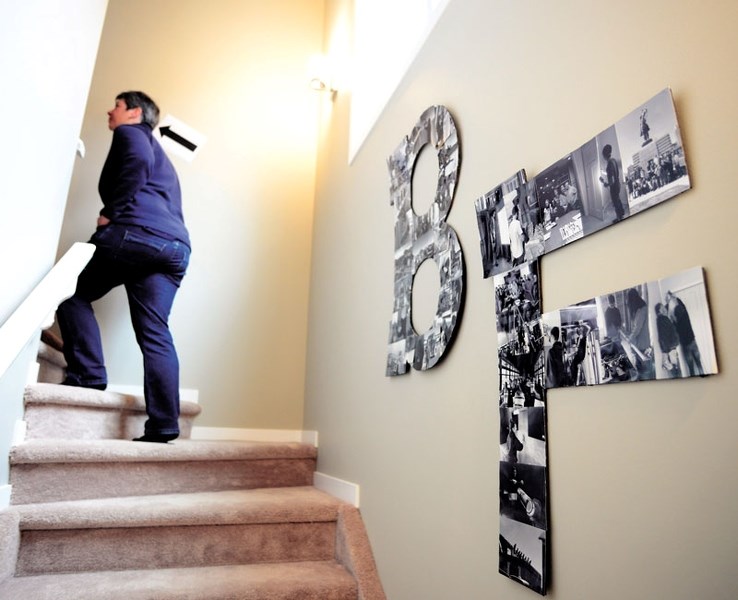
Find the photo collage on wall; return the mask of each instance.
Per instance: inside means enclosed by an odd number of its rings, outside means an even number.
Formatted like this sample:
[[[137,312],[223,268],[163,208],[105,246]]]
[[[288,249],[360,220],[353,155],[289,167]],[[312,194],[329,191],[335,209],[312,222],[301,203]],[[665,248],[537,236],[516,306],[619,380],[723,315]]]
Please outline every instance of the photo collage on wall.
[[[691,186],[671,91],[667,88],[574,151],[568,154],[527,182],[523,171],[475,201],[484,278],[494,276],[596,232],[688,190]]]
[[[395,208],[395,250],[394,255],[395,269],[393,310],[389,330],[386,376],[394,376],[407,373],[409,363],[417,370],[428,370],[439,361],[452,341],[463,299],[464,262],[461,247],[456,233],[445,221],[452,203],[459,168],[460,154],[456,128],[450,113],[442,106],[432,106],[424,111],[410,135],[406,136],[387,161],[390,174],[390,202]],[[433,260],[439,269],[440,285],[438,308],[432,324],[427,331],[419,333],[414,330],[411,313],[413,280],[420,266],[427,260]],[[437,152],[439,167],[435,199],[424,214],[417,214],[413,208],[412,195],[412,177],[418,154],[427,146]]]
[[[538,272],[539,260],[535,259],[494,276],[498,348],[500,431],[499,505],[500,521],[499,550],[499,570],[507,576],[522,582],[541,594],[545,593],[545,570],[547,534],[546,403],[545,359]]]
[[[694,268],[661,280],[641,284],[542,315],[542,324],[546,362],[546,388],[664,379],[672,379],[717,373],[717,364],[703,272],[701,268]]]
[[[642,284],[542,315],[539,272],[540,257],[686,191],[691,187],[671,92],[667,88],[529,181],[522,170],[475,201],[484,278],[493,277],[498,350],[500,430],[499,572],[543,595],[547,590],[549,514],[547,484],[546,389],[558,387],[653,379],[668,379],[716,372],[716,363],[702,270],[694,269],[660,281]]]

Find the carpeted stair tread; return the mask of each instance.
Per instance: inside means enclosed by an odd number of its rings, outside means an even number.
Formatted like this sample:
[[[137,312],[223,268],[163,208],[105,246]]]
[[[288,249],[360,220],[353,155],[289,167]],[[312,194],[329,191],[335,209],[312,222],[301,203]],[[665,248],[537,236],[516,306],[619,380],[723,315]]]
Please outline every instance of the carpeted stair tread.
[[[11,504],[0,523],[0,600],[385,600],[358,509],[312,487],[318,450],[310,444],[190,440],[192,422],[202,409],[195,403],[181,402],[180,438],[166,445],[129,441],[142,433],[147,416],[142,396],[45,383],[30,384],[25,391],[26,441],[12,448],[10,458]],[[64,373],[57,354],[42,346],[39,359],[53,381]]]
[[[20,514],[20,531],[73,529],[155,527],[285,523],[312,523],[336,521],[339,510],[345,503],[315,488],[300,487],[191,493],[69,501],[23,505],[17,505],[11,508]]]
[[[37,362],[39,368],[37,376],[37,381],[42,382],[58,384],[64,380],[66,373],[66,363],[61,352],[56,349],[42,340],[39,346]]]
[[[142,435],[147,417],[143,396],[47,383],[35,383],[27,386],[24,394],[26,430],[26,439],[130,439]],[[180,438],[190,438],[193,420],[201,413],[201,407],[196,403],[184,401],[180,403]]]
[[[33,576],[12,578],[0,584],[0,597],[4,600],[242,600],[358,600],[357,583],[344,567],[332,561],[270,564],[260,564],[178,569],[163,569]]]
[[[240,442],[177,440],[168,444],[149,443],[120,440],[68,440],[34,439],[15,446],[11,451],[10,477],[12,488],[11,503],[15,505],[99,498],[276,487],[312,486],[316,463],[317,450],[313,445],[294,443]]]
[[[94,408],[145,412],[145,404],[142,396],[70,386],[50,383],[37,383],[26,386],[24,397],[25,406],[33,404],[53,404]],[[182,401],[180,405],[181,416],[196,416],[200,414],[201,408],[197,403]]]
[[[126,440],[74,440],[32,439],[13,447],[10,454],[10,465],[37,463],[88,463],[111,462],[161,462],[188,461],[288,459],[317,458],[317,449],[313,445],[294,442],[264,442],[232,441],[178,440],[165,444],[138,442]]]
[[[38,359],[47,361],[52,365],[60,369],[66,369],[66,362],[62,353],[50,345],[43,341],[39,342]]]

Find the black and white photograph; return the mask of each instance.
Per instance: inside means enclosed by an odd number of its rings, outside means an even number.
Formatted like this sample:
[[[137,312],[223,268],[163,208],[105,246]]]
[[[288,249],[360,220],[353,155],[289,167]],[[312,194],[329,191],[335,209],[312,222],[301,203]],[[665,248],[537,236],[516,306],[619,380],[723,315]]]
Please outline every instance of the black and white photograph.
[[[485,278],[505,272],[526,261],[526,247],[532,235],[535,236],[536,226],[541,219],[531,213],[530,201],[525,187],[526,173],[522,170],[475,201],[475,207],[480,235],[480,247]],[[533,212],[538,208],[534,199]]]
[[[500,460],[504,462],[546,466],[546,416],[544,407],[535,407],[525,408],[515,407],[511,408],[500,407]]]
[[[542,314],[541,323],[543,338],[543,352],[545,359],[545,388],[550,389],[566,386],[567,379],[567,371],[565,363],[565,350],[562,338],[560,314],[558,310]]]
[[[537,192],[536,181],[532,180],[523,183],[520,188],[518,206],[520,210],[520,219],[523,227],[524,237],[524,260],[528,262],[532,261],[541,256],[545,253],[545,226],[543,218],[543,211],[539,201]]]
[[[564,347],[565,357],[565,371],[568,386],[593,385],[599,384],[599,346],[596,302],[592,299],[559,310],[559,318],[561,325],[561,336]]]
[[[498,349],[498,355],[500,395],[499,406],[504,407],[541,407],[545,405],[545,362],[540,339],[529,353],[517,354],[511,351],[509,346],[503,346]]]
[[[614,224],[628,217],[630,213],[623,175],[622,160],[615,128],[611,126],[581,147],[581,154],[583,165],[583,183],[585,190],[583,206],[583,220],[584,236],[588,235]]]
[[[483,277],[487,278],[495,274],[499,265],[499,257],[502,253],[499,220],[499,213],[504,206],[499,188],[495,188],[475,201],[475,208],[480,239],[480,248],[483,272]]]
[[[601,383],[615,383],[627,381],[641,381],[655,379],[654,352],[652,341],[652,320],[649,315],[649,293],[647,284],[639,284],[630,288],[598,297],[597,302],[598,321],[600,325],[600,357]]]
[[[408,358],[406,349],[407,345],[407,340],[403,339],[389,344],[388,349],[386,369],[386,376],[393,376],[400,375],[406,373],[408,369]],[[412,354],[409,358],[412,359]]]
[[[509,344],[513,353],[523,354],[530,352],[537,336],[534,331],[534,326],[540,316],[539,261],[535,260],[521,266],[494,277],[496,317],[498,340],[498,349]]]
[[[389,326],[388,349],[386,372],[386,376],[394,376],[406,373],[408,361],[405,355],[406,342],[414,336],[411,318],[411,298],[413,275],[413,257],[411,244],[397,249],[395,256],[395,272],[393,310]]]
[[[394,228],[395,256],[397,261],[397,257],[409,251],[413,243],[417,238],[415,215],[412,210],[411,201],[410,174],[402,169],[409,158],[403,153],[409,148],[403,143],[388,160],[391,175],[390,196],[390,203],[395,207],[395,224]]]
[[[711,322],[702,268],[694,268],[673,276],[648,284],[649,294],[649,308],[656,375],[656,379],[670,379],[713,374],[717,373],[717,366]]]
[[[546,358],[547,388],[589,385],[600,384],[599,358],[600,350],[597,317],[597,308],[594,298],[559,310],[542,315],[542,326],[544,334],[544,350]]]
[[[638,380],[638,372],[635,366],[637,358],[623,334],[624,328],[630,328],[626,323],[627,314],[625,290],[597,297],[598,317],[600,328],[600,361],[601,383],[614,383]]]
[[[460,149],[456,127],[450,112],[443,106],[433,106],[425,111],[430,121],[430,146],[436,150],[439,167],[436,194],[434,204],[440,208],[438,218],[445,220],[453,200],[460,164]],[[434,221],[435,226],[440,221]]]
[[[392,316],[390,321],[388,341],[388,351],[386,371],[386,376],[393,376],[407,373],[407,360],[405,354],[406,340],[414,335],[411,319],[412,262],[412,253],[409,245],[396,254],[393,308]]]
[[[544,245],[546,253],[550,252],[583,237],[584,233],[582,220],[583,194],[583,188],[580,184],[583,170],[580,149],[553,164],[536,177],[534,184],[536,189],[539,205],[542,211],[544,230]]]
[[[543,354],[543,343],[540,316],[540,302],[538,278],[538,259],[506,274],[495,276],[497,307],[499,390],[500,395],[499,402],[501,407],[541,407],[545,405],[545,362]]]
[[[546,494],[546,468],[542,466],[519,463],[513,463],[504,461],[499,463],[500,475],[500,515],[516,521],[522,523],[546,530],[547,517]]]
[[[499,573],[525,586],[541,595],[545,595],[546,591],[547,543],[547,534],[546,530],[524,524],[501,516],[500,521],[499,548]]]
[[[691,185],[684,154],[684,150],[671,91],[666,88],[615,124],[620,150],[628,202],[631,215],[662,202],[690,189]]]

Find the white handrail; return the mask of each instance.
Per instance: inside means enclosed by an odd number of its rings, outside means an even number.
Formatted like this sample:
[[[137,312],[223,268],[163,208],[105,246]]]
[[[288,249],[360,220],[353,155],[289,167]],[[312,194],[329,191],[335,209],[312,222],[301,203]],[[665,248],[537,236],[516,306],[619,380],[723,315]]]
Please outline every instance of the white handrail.
[[[0,328],[0,376],[4,375],[7,370],[32,337],[41,329],[48,326],[53,322],[52,317],[59,304],[74,293],[78,275],[91,258],[95,249],[94,245],[86,243],[75,243],[40,282]]]

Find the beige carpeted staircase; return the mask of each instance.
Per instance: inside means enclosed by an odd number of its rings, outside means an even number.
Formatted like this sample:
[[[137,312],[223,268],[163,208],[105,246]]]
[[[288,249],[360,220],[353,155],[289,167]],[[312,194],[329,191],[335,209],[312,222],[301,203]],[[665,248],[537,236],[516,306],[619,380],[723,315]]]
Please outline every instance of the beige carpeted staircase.
[[[181,425],[183,437],[166,445],[127,441],[142,431],[145,416],[142,400],[133,396],[41,383],[26,388],[27,440],[11,451],[12,507],[0,513],[0,600],[385,600],[359,510],[311,486],[318,451],[311,445],[294,443],[214,442],[187,439],[200,407],[183,402]]]

